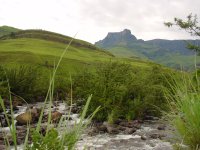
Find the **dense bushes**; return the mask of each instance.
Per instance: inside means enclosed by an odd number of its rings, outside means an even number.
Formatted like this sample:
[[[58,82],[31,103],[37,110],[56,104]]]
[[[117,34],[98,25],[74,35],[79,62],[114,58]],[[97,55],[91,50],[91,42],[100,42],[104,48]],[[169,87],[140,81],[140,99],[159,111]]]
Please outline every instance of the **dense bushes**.
[[[97,115],[96,113],[95,119],[101,121],[107,120],[113,123],[117,118],[128,119],[134,119],[139,117],[143,117],[146,113],[155,115],[159,115],[159,111],[156,107],[160,108],[162,110],[166,108],[166,100],[164,96],[164,91],[168,84],[167,83],[166,75],[168,75],[169,71],[156,66],[151,69],[143,70],[138,69],[140,68],[135,68],[128,64],[121,63],[115,62],[110,62],[101,65],[97,68],[95,72],[87,71],[77,74],[74,78],[74,91],[77,98],[87,98],[88,94],[93,94],[93,101],[91,101],[91,106],[88,112],[93,112],[96,107],[101,106],[101,110]]]

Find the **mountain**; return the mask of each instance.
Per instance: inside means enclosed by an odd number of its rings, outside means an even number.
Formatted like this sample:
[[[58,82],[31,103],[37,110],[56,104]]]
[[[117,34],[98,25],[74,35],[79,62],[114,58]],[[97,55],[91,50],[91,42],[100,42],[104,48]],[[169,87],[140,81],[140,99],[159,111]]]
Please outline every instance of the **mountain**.
[[[13,27],[5,26],[1,26],[0,29],[0,37],[2,37],[2,36],[10,34],[16,32],[17,32],[21,30]]]
[[[186,69],[193,69],[194,67],[194,52],[190,50],[187,49],[187,42],[192,43],[196,45],[200,45],[200,40],[173,40],[157,39],[146,41],[139,39],[139,40],[133,35],[132,35],[130,30],[126,29],[120,32],[114,32],[108,33],[108,34],[104,39],[99,41],[95,43],[95,45],[101,48],[107,49],[108,51],[113,53],[115,55],[121,57],[138,57],[140,58],[152,60],[158,63],[163,64],[167,66],[180,69],[180,66],[182,66]],[[198,65],[200,65],[200,60],[198,56],[197,66]]]
[[[96,44],[101,45],[104,47],[107,47],[115,45],[120,43],[121,44],[126,44],[133,41],[137,40],[135,36],[131,34],[131,31],[127,29],[126,29],[121,32],[114,32],[108,33],[108,34],[104,40],[101,40]]]

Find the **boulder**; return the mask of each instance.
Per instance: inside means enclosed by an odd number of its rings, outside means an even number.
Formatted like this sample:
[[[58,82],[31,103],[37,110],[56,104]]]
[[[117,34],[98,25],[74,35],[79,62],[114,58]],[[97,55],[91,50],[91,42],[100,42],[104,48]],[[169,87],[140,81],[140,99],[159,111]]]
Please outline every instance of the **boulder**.
[[[156,128],[159,130],[165,130],[166,125],[160,125]]]
[[[30,122],[31,124],[33,120],[33,119],[30,111],[28,111],[26,112],[21,114],[16,117],[16,120],[18,125],[25,125]]]
[[[136,132],[137,129],[135,128],[126,128],[125,132],[123,133],[128,134],[134,134],[132,133]]]
[[[0,145],[0,150],[6,150],[6,146],[4,145]]]
[[[41,108],[37,108],[33,107],[30,111],[32,116],[34,119],[34,121],[37,121],[39,119],[41,111]]]
[[[123,126],[118,126],[118,129],[121,131],[125,131],[127,128]]]
[[[53,112],[52,112],[51,116],[51,120],[54,122],[58,122],[62,116],[62,113],[61,113],[57,111]]]
[[[142,141],[143,140],[147,140],[147,138],[144,134],[143,136],[141,136]]]
[[[103,125],[107,128],[107,132],[110,134],[118,134],[120,131],[118,127],[116,125],[107,123],[108,122],[104,122]]]
[[[107,132],[107,127],[106,126],[102,124],[103,125],[98,126],[97,128],[99,132],[105,132],[103,133]]]

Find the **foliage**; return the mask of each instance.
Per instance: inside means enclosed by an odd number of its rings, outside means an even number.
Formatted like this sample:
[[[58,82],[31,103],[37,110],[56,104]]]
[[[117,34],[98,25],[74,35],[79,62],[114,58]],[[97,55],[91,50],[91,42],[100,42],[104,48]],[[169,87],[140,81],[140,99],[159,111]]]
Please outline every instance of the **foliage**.
[[[174,23],[169,22],[165,22],[164,24],[169,27],[171,27],[175,25],[176,26],[177,26],[182,29],[185,30],[193,36],[195,36],[200,37],[200,27],[198,23],[198,20],[197,15],[193,15],[191,14],[189,15],[188,15],[186,20],[185,20],[178,18],[174,18]],[[195,51],[199,53],[200,51],[200,47],[199,45],[195,45],[191,43],[188,43],[187,49],[188,48]]]
[[[95,119],[101,121],[107,120],[110,122],[114,122],[116,119],[121,118],[129,120],[143,117],[147,113],[155,115],[159,115],[161,111],[156,108],[157,107],[160,109],[166,109],[166,100],[164,96],[164,89],[167,88],[167,81],[169,70],[162,69],[158,66],[153,67],[152,70],[144,71],[146,70],[140,70],[137,68],[135,68],[128,64],[117,62],[109,62],[99,66],[96,71],[93,72],[89,71],[81,73],[74,77],[74,92],[77,97],[82,98],[87,97],[89,93],[92,93],[94,99],[91,103],[91,106],[88,112],[93,111],[97,106],[101,106],[101,110],[97,115],[96,113]]]
[[[5,69],[1,66],[0,67],[0,93],[2,97],[4,97],[8,96],[9,93],[7,92],[9,91],[8,86],[8,82],[7,82]]]
[[[58,131],[56,129],[52,128],[51,131],[50,129],[46,136],[44,136],[36,131],[33,131],[32,136],[32,140],[33,144],[32,146],[28,146],[27,149],[30,150],[36,150],[34,149],[43,150],[47,150],[45,149],[52,150],[64,150],[64,146],[61,143],[61,141],[59,137]]]
[[[200,105],[200,101],[199,88],[200,90],[199,83],[199,71],[196,66],[196,56],[195,59],[195,73],[191,76],[187,76],[186,74],[182,73],[182,78],[174,79],[174,83],[172,84],[171,85],[171,92],[167,92],[167,96],[169,103],[171,113],[169,113],[169,119],[172,123],[176,129],[181,141],[180,142],[184,141],[183,142],[191,149],[200,149],[200,109],[199,111]],[[168,22],[164,24],[169,27],[170,27],[175,25],[185,30],[191,34],[192,36],[196,36],[199,37],[200,35],[200,26],[198,25],[197,16],[193,16],[191,13],[187,18],[188,19],[184,20],[177,18],[174,19],[174,23]],[[200,46],[189,43],[188,44],[188,48],[195,51],[195,52],[200,53]]]
[[[7,69],[2,67],[1,68],[2,72],[1,70],[0,76],[1,78],[1,90],[6,89],[6,94],[3,92],[0,94],[8,97],[8,87],[9,85],[9,90],[15,95],[17,95],[22,97],[25,99],[30,99],[34,96],[33,95],[34,92],[38,77],[38,69],[33,67],[25,66],[19,66],[21,67]]]
[[[200,125],[199,127],[200,121],[200,112],[199,107],[200,109],[200,104],[199,85],[189,76],[183,75],[183,77],[175,80],[173,84],[171,85],[173,89],[172,94],[171,92],[167,92],[168,102],[169,100],[170,108],[169,119],[178,132],[179,138],[180,138],[180,142],[182,141],[192,149],[199,149],[200,143]]]

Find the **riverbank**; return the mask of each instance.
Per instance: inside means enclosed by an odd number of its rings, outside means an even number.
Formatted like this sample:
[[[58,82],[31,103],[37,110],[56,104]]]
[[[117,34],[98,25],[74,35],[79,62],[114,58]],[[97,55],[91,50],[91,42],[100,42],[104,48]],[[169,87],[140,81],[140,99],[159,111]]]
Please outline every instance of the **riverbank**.
[[[173,150],[171,142],[173,129],[167,123],[163,123],[163,121],[158,118],[150,116],[147,116],[145,120],[138,120],[128,121],[120,120],[113,125],[108,124],[107,122],[101,123],[93,123],[85,130],[80,139],[77,143],[75,148],[78,150],[89,149],[102,150],[106,149],[123,150],[131,149],[136,150]],[[73,112],[72,111],[69,117],[68,115],[70,108],[65,103],[61,102],[55,102],[51,109],[53,114],[56,112],[66,118],[66,123],[70,129],[75,123],[80,121],[78,112],[75,104],[72,108]],[[19,108],[15,110],[15,118],[25,113],[29,109],[33,110],[33,109],[37,110],[43,106],[43,103],[36,103],[29,106],[24,105],[16,107]],[[22,145],[25,138],[26,132],[26,125],[19,125],[16,120],[17,138],[17,144]],[[0,149],[5,149],[4,142],[4,137],[6,134],[9,138],[9,127],[3,127],[0,131]],[[46,123],[44,118],[41,131],[45,133],[45,127]],[[48,106],[45,109],[45,115],[49,113]],[[36,123],[32,123],[31,127],[35,129]],[[13,142],[10,137],[9,142],[12,146]],[[31,138],[29,138],[29,142],[31,143]]]

